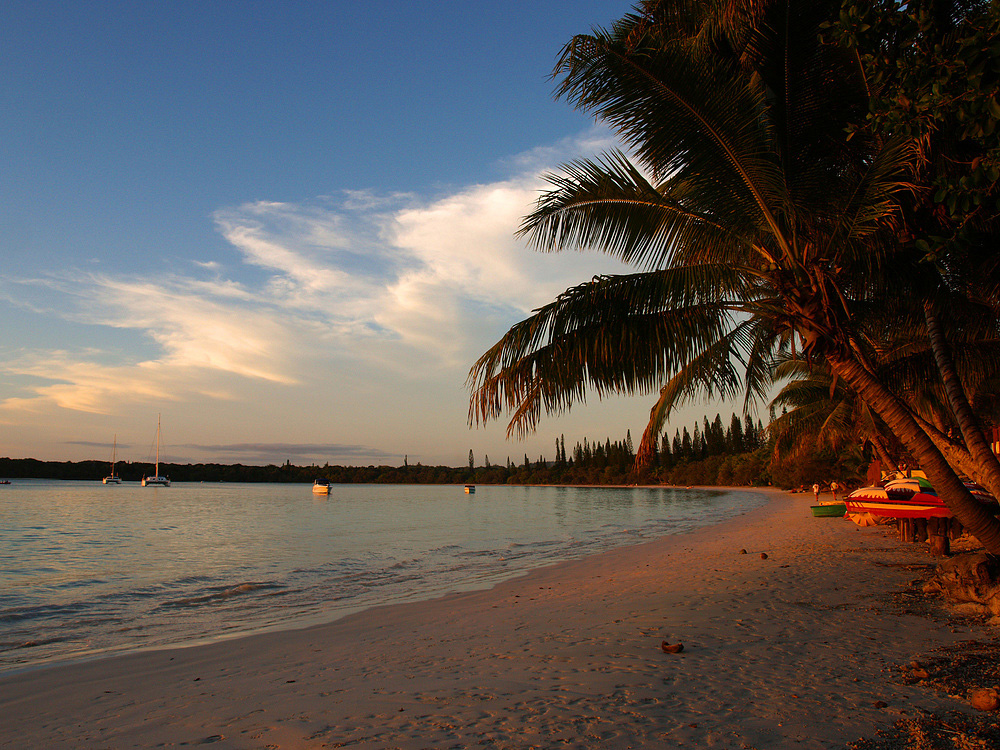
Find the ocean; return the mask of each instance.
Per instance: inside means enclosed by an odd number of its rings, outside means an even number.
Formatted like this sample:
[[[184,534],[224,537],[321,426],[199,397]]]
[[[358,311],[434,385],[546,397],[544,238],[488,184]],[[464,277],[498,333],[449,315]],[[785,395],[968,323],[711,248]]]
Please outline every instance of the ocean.
[[[168,488],[144,488],[135,483],[106,486],[98,482],[19,480],[0,487],[0,672],[142,649],[187,645],[268,630],[300,627],[333,620],[377,605],[427,599],[455,591],[486,588],[534,568],[720,522],[763,504],[761,496],[746,492],[677,489],[479,486],[475,494],[465,494],[461,486],[419,485],[333,485],[330,496],[313,495],[309,485],[176,483]]]

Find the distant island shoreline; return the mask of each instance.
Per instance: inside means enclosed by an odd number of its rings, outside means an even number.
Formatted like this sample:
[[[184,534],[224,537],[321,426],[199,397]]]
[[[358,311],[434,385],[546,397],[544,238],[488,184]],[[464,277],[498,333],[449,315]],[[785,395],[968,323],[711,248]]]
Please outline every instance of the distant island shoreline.
[[[421,484],[460,485],[464,484],[503,485],[622,487],[647,486],[651,487],[686,486],[686,483],[669,482],[650,473],[637,474],[631,465],[597,467],[574,466],[572,461],[563,464],[537,462],[514,466],[457,467],[415,465],[391,466],[296,466],[288,462],[282,465],[255,465],[210,463],[184,464],[160,463],[160,473],[176,482],[291,483],[311,483],[318,478],[324,478],[335,484]],[[110,472],[106,461],[42,461],[37,459],[0,457],[0,479],[10,479],[99,481]],[[144,476],[153,474],[153,463],[119,461],[116,473],[126,482],[139,482]],[[703,481],[690,484],[712,485]]]

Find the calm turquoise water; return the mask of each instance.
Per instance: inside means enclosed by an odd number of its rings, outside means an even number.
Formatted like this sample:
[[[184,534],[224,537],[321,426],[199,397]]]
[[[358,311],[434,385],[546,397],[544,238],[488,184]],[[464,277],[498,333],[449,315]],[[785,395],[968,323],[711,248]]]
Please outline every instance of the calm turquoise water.
[[[99,483],[25,480],[0,487],[0,671],[133,649],[164,647],[332,620],[380,604],[430,598],[452,591],[486,587],[540,566],[718,522],[762,504],[760,496],[749,493],[666,489],[538,488],[481,486],[470,496],[457,486],[335,485],[329,496],[314,496],[309,485],[223,484],[175,484],[169,488],[143,488],[134,483],[108,487]]]

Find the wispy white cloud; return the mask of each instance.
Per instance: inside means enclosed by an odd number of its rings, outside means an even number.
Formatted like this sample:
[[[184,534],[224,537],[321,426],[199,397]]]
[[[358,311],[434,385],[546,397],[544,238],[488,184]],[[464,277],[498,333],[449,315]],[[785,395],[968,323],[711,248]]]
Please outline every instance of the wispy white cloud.
[[[585,132],[566,137],[553,143],[538,146],[525,152],[503,158],[500,163],[513,175],[538,175],[558,171],[562,165],[575,160],[592,156],[602,152],[622,147],[613,132],[600,123],[596,123]]]
[[[620,270],[620,265],[609,259],[592,257],[582,264],[578,255],[550,255],[531,252],[514,234],[521,218],[531,207],[543,183],[532,173],[517,179],[469,187],[431,201],[419,202],[411,195],[382,200],[350,194],[340,205],[329,202],[305,206],[255,203],[219,211],[215,218],[224,236],[242,253],[246,262],[269,270],[266,293],[269,302],[292,316],[305,316],[325,327],[322,336],[349,347],[360,341],[382,342],[362,349],[372,358],[434,368],[465,365],[487,338],[499,334],[494,321],[512,322],[569,285],[591,277],[594,272]]]
[[[294,376],[281,366],[286,347],[287,330],[280,320],[275,320],[266,307],[259,306],[257,297],[243,292],[230,283],[214,284],[186,279],[172,279],[167,283],[155,281],[130,282],[102,277],[94,279],[92,289],[104,302],[100,309],[115,309],[113,313],[97,312],[92,306],[90,312],[95,321],[110,326],[145,330],[161,347],[164,354],[157,360],[160,364],[175,368],[201,368],[289,384],[295,382]]]
[[[28,378],[35,384],[25,389],[33,396],[19,395],[1,402],[5,410],[38,410],[48,403],[59,408],[104,414],[125,403],[182,399],[189,394],[210,392],[220,398],[235,398],[235,391],[219,384],[220,376],[237,376],[290,385],[298,380],[288,358],[296,332],[268,313],[255,296],[231,282],[217,283],[179,277],[135,280],[97,275],[74,274],[21,285],[26,289],[44,292],[51,301],[47,304],[27,293],[21,300],[33,310],[79,324],[140,331],[155,343],[156,357],[141,358],[128,351],[109,352],[83,348],[48,351],[30,348],[6,354],[0,372]]]
[[[138,363],[134,365],[110,366],[98,362],[98,353],[86,350],[28,351],[6,357],[1,369],[3,373],[29,378],[34,384],[28,390],[31,396],[15,396],[3,399],[1,412],[8,420],[24,413],[42,413],[53,407],[91,413],[108,413],[113,403],[144,401],[167,401],[177,398],[177,381],[155,363]]]
[[[247,398],[241,383],[256,382],[292,389],[351,380],[354,366],[364,366],[365,377],[398,389],[434,376],[460,385],[471,362],[511,324],[570,285],[621,266],[603,257],[533,253],[513,234],[544,186],[537,171],[559,153],[580,153],[581,140],[522,156],[517,174],[497,183],[474,185],[433,197],[351,191],[302,204],[262,201],[219,209],[214,216],[216,229],[237,253],[235,264],[191,259],[189,275],[146,278],[75,272],[6,282],[6,299],[36,313],[81,324],[141,333],[153,346],[152,351],[93,351],[65,346],[56,351],[30,350],[5,357],[0,373],[30,378],[33,384],[0,402],[0,411],[57,408],[101,413],[127,402],[187,399],[196,395],[238,400]],[[581,139],[587,149],[604,145],[605,134],[595,130]],[[456,387],[456,403],[466,398]]]

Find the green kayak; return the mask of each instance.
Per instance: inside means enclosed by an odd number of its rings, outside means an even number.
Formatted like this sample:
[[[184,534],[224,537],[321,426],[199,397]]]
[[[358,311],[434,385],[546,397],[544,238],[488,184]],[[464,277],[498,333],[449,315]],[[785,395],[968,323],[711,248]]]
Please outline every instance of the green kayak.
[[[843,517],[846,513],[846,505],[843,503],[832,503],[834,504],[815,505],[811,506],[813,517]]]

